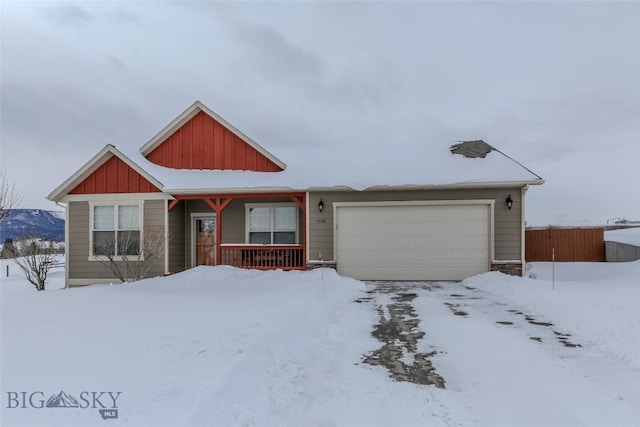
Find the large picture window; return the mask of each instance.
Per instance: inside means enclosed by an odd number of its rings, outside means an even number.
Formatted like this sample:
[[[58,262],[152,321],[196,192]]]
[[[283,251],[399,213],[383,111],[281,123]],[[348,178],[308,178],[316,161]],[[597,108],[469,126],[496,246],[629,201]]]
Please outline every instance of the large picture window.
[[[140,252],[141,214],[141,209],[140,205],[115,205],[92,205],[92,211],[91,248],[93,256],[113,256],[118,257],[130,255],[138,255]]]
[[[251,244],[295,244],[297,240],[298,218],[298,208],[294,205],[285,204],[281,205],[247,205],[247,241]]]

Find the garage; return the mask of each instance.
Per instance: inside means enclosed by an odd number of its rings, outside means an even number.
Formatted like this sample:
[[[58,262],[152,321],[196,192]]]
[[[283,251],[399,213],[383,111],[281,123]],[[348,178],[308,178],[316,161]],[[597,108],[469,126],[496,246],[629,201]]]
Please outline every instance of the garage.
[[[334,241],[338,272],[343,275],[363,280],[460,280],[489,270],[492,252],[493,216],[493,200],[462,200],[455,201],[375,202],[335,203],[335,230]]]

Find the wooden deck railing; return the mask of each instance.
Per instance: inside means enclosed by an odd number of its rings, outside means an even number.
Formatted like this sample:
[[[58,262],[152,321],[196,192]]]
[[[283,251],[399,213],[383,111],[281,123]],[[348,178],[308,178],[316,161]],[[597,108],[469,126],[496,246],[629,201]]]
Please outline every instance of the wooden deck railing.
[[[224,244],[220,246],[221,256],[221,264],[244,268],[267,270],[277,269],[288,270],[301,270],[305,268],[305,263],[302,245],[234,245]]]

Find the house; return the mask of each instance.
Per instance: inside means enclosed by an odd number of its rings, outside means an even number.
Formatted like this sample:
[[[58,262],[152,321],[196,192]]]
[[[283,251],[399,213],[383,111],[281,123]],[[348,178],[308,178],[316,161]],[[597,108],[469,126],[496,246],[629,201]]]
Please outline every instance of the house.
[[[527,188],[544,183],[540,177],[484,141],[469,141],[452,144],[395,140],[381,143],[328,144],[321,147],[305,144],[281,150],[277,157],[197,100],[140,148],[106,146],[46,197],[51,201],[66,204],[66,282],[71,286],[113,281],[113,275],[102,260],[110,253],[115,260],[138,253],[146,232],[161,230],[166,243],[161,256],[147,275],[174,273],[199,265],[225,265],[261,269],[306,269],[321,266],[335,267],[343,275],[366,280],[458,280],[493,269],[521,275],[524,258],[524,207]]]

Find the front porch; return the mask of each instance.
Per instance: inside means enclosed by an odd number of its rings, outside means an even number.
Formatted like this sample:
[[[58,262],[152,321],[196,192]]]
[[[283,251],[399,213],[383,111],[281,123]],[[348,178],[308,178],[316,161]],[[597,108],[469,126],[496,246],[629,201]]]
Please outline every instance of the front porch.
[[[234,267],[265,270],[277,269],[288,270],[304,270],[306,266],[306,193],[253,193],[241,194],[174,195],[174,199],[168,204],[168,224],[170,240],[168,254],[169,271],[175,272],[201,265],[229,265]]]
[[[224,244],[220,246],[221,260],[221,265],[228,265],[236,267],[265,270],[275,269],[290,270],[301,270],[305,268],[304,245],[236,245]]]

